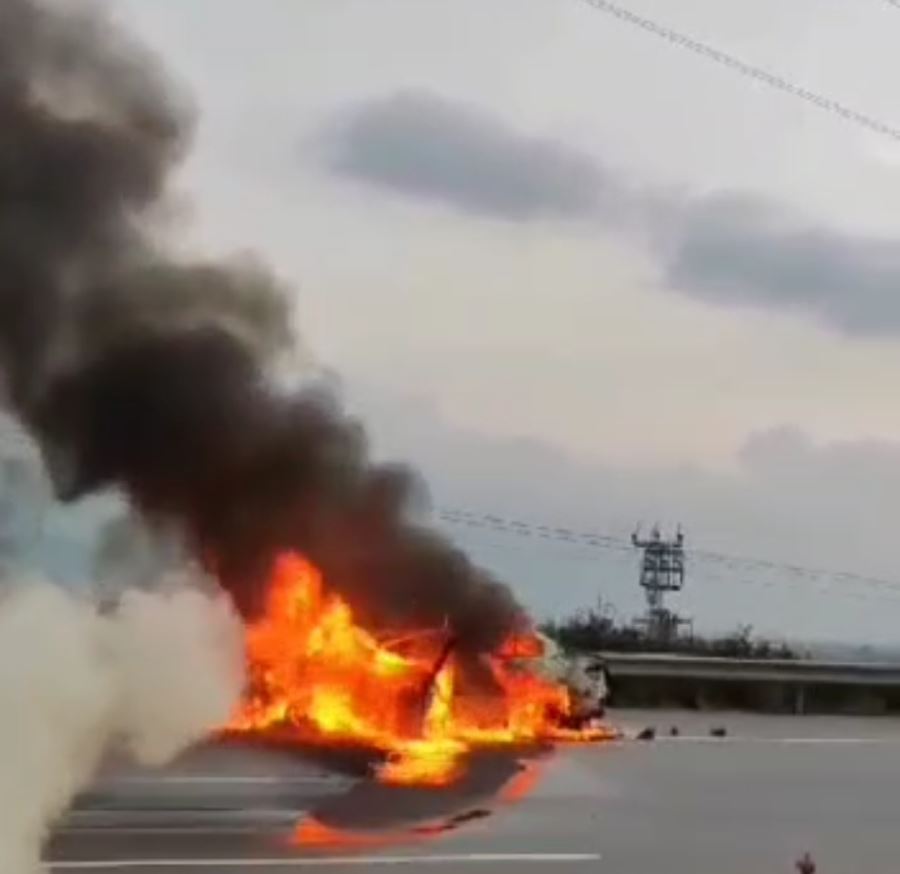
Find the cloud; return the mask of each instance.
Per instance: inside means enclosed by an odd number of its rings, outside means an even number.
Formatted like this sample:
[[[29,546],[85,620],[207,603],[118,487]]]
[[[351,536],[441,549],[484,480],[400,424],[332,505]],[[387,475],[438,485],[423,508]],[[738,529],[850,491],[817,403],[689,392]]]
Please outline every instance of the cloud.
[[[677,196],[661,187],[620,184],[598,159],[563,144],[524,135],[475,108],[427,92],[402,92],[356,106],[328,134],[330,170],[404,196],[441,202],[467,213],[522,222],[546,217],[597,221],[619,234],[642,241],[658,264],[666,288],[719,306],[748,306],[801,313],[847,336],[888,336],[900,333],[900,240],[857,234],[805,221],[775,202],[750,194],[724,193],[701,197]]]
[[[357,106],[330,135],[331,168],[342,174],[407,196],[441,202],[468,213],[522,222],[546,216],[580,217],[594,213],[603,197],[611,195],[614,187],[598,164],[588,155],[550,140],[526,136],[470,106],[424,92],[403,92]]]
[[[719,196],[687,204],[674,233],[675,244],[666,257],[665,274],[669,286],[715,304],[747,305],[804,312],[848,335],[888,335],[900,332],[900,240],[863,236],[803,223],[762,199]]]

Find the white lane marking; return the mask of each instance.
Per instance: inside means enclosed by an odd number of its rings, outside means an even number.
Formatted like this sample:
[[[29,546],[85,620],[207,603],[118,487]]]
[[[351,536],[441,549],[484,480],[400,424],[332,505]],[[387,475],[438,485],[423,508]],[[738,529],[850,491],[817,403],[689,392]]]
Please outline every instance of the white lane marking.
[[[58,832],[62,834],[79,836],[86,835],[135,835],[139,836],[148,835],[160,836],[165,835],[207,835],[211,836],[260,834],[271,835],[273,831],[273,826],[279,823],[274,823],[267,826],[195,826],[155,827],[86,826],[64,827]],[[284,822],[285,829],[289,828],[294,824]]]
[[[183,868],[293,868],[310,867],[418,865],[528,863],[570,863],[599,861],[602,857],[597,853],[477,853],[471,854],[418,855],[398,856],[332,856],[297,858],[217,859],[146,859],[53,862],[48,865],[51,870],[109,870]]]
[[[680,743],[682,742],[718,744],[736,743],[786,745],[895,745],[900,744],[900,737],[892,738],[853,738],[831,737],[777,737],[767,738],[763,737],[735,736],[716,737],[705,735],[682,735],[678,736],[657,736],[656,742]]]
[[[150,818],[194,817],[220,820],[253,818],[258,819],[287,818],[307,812],[307,806],[273,807],[247,807],[243,808],[221,807],[193,807],[189,806],[179,807],[118,807],[111,808],[90,808],[84,809],[76,808],[71,811],[66,822],[86,822],[92,819],[101,819],[105,821],[125,820],[129,817]]]
[[[194,809],[167,809],[159,808],[99,810],[74,810],[57,827],[58,834],[73,835],[96,834],[138,835],[147,834],[161,835],[172,834],[271,834],[294,828],[307,812],[309,808],[298,807],[294,808],[267,808],[236,810]]]
[[[345,778],[333,776],[283,777],[271,775],[245,776],[170,775],[158,775],[160,776],[111,778],[98,784],[98,788],[121,785],[186,784],[208,784],[212,785],[245,784],[273,784],[277,785],[339,783],[348,782]]]

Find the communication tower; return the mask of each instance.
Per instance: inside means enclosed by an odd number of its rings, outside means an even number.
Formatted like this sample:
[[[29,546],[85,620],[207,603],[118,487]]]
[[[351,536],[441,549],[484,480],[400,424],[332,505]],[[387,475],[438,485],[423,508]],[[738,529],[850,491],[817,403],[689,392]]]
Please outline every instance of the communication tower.
[[[639,582],[645,593],[647,612],[637,623],[645,629],[648,638],[659,643],[666,643],[677,637],[681,628],[692,626],[692,620],[679,616],[665,606],[664,598],[667,593],[681,591],[685,581],[685,564],[684,535],[679,525],[674,539],[663,539],[658,526],[654,526],[648,538],[641,538],[639,529],[632,536],[632,544],[642,551]]]

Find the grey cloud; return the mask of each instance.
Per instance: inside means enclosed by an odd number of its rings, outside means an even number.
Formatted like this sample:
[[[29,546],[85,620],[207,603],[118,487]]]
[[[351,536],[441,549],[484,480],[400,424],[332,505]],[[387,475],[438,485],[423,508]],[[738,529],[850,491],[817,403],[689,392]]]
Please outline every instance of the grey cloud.
[[[807,313],[842,332],[853,335],[886,335],[900,332],[900,241],[852,234],[801,223],[762,199],[718,197],[687,204],[675,236],[676,242],[666,256],[666,280],[673,288],[714,303],[789,309]]]
[[[405,92],[357,106],[330,135],[332,169],[340,173],[409,196],[442,202],[469,213],[520,221],[546,216],[580,217],[593,212],[614,187],[598,164],[588,156],[550,140],[525,136],[469,106],[423,92]]]
[[[468,213],[524,221],[547,216],[598,220],[621,235],[642,238],[660,265],[666,287],[716,305],[757,307],[801,312],[848,336],[882,336],[900,333],[900,240],[855,234],[803,221],[773,202],[750,195],[675,196],[671,191],[620,184],[600,161],[562,144],[522,135],[476,109],[424,92],[404,92],[356,106],[328,136],[332,171],[408,196],[443,202]]]

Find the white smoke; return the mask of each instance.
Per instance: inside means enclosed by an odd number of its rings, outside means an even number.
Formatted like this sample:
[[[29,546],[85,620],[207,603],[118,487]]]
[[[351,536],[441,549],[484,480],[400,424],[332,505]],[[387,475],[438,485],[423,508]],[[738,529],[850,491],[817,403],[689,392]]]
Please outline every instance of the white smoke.
[[[89,783],[106,751],[123,743],[141,763],[160,765],[229,717],[243,685],[242,626],[225,595],[200,589],[187,576],[169,580],[158,592],[126,591],[113,611],[102,615],[93,605],[45,582],[19,585],[0,595],[0,873],[5,874],[35,874],[40,871],[41,848],[51,826],[66,810],[74,796]]]

